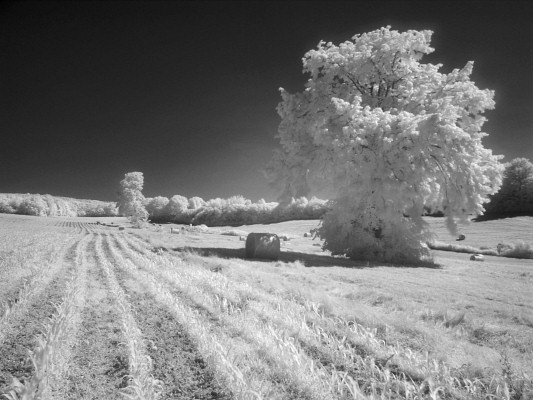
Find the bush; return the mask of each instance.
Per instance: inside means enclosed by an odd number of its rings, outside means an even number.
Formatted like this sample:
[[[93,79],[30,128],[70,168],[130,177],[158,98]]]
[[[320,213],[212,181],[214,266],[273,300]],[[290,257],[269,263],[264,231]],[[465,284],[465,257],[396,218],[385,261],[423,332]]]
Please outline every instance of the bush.
[[[46,203],[39,195],[29,197],[25,198],[20,204],[17,211],[18,214],[37,216],[44,216],[48,215],[48,207]]]
[[[95,200],[85,200],[54,196],[50,195],[30,194],[13,194],[5,193],[0,195],[0,213],[13,213],[25,215],[46,216],[64,216],[69,217],[84,216],[101,217],[117,215],[116,203],[112,202],[106,202]]]
[[[147,200],[145,205],[152,221],[156,220],[160,222],[170,222],[195,225],[204,224],[208,226],[233,226],[274,223],[283,221],[301,219],[320,219],[327,208],[325,200],[321,200],[314,197],[309,200],[304,197],[293,199],[289,203],[281,204],[275,202],[267,203],[262,199],[256,203],[241,196],[233,196],[227,199],[217,198],[205,201],[198,197],[194,197],[188,200],[185,196],[174,195],[165,207],[161,207],[163,201],[156,205],[156,199],[167,199],[159,197]]]
[[[533,259],[533,251],[528,243],[522,241],[513,245],[507,246],[509,247],[505,249],[499,254],[504,257],[524,259]]]
[[[16,212],[16,208],[13,207],[10,203],[5,200],[1,200],[0,203],[0,213],[3,213],[12,214]]]
[[[480,249],[470,246],[454,244],[445,243],[437,241],[427,242],[427,246],[431,249],[436,250],[446,251],[450,251],[462,253],[476,254],[480,254],[492,256],[497,256],[500,254],[496,251],[491,249]]]
[[[205,205],[205,201],[200,197],[193,197],[189,199],[189,204],[188,208],[191,209],[197,209]]]
[[[177,195],[173,195],[170,199],[168,203],[163,212],[163,215],[167,217],[170,221],[175,222],[182,220],[182,214],[184,214],[188,208],[189,203],[187,198],[183,196]]]
[[[480,249],[470,246],[445,243],[437,241],[432,242],[427,242],[427,246],[431,249],[435,250],[448,251],[473,254],[480,254],[492,256],[497,256],[513,258],[529,259],[533,259],[533,250],[529,244],[522,241],[516,244],[505,244],[499,243],[496,250],[485,248],[480,248]]]
[[[157,196],[157,197],[145,199],[145,203],[144,204],[147,212],[152,220],[158,220],[164,217],[166,211],[166,207],[167,207],[169,203],[169,199],[161,196]]]

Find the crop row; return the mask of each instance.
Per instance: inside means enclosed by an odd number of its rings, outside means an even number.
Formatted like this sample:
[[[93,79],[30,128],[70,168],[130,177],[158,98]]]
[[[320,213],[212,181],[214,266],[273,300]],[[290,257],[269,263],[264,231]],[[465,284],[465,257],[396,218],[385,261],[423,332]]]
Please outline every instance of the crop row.
[[[300,299],[284,297],[229,280],[213,268],[188,264],[175,257],[150,252],[149,245],[136,238],[116,236],[113,243],[115,259],[120,260],[121,267],[138,276],[139,280],[150,282],[153,290],[167,306],[174,309],[178,319],[188,326],[200,343],[205,339],[204,352],[217,363],[217,369],[223,372],[234,393],[246,399],[254,393],[261,398],[283,397],[289,389],[303,397],[332,398],[356,398],[364,393],[376,398],[417,398],[445,396],[460,397],[461,393],[498,394],[505,393],[505,383],[494,381],[489,387],[480,381],[465,381],[453,376],[452,371],[443,364],[407,348],[388,345],[377,337],[377,333],[356,323],[324,315],[318,304]],[[281,390],[276,382],[281,374],[286,382]]]

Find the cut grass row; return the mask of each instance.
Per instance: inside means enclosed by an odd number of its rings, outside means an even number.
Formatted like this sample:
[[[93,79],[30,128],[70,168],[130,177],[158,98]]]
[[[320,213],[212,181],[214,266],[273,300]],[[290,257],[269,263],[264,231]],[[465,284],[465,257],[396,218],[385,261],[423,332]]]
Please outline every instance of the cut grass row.
[[[109,399],[127,397],[137,399],[156,399],[154,381],[150,376],[150,361],[144,354],[142,336],[131,313],[125,293],[117,284],[113,271],[102,252],[100,234],[91,234],[78,241],[66,272],[59,277],[58,284],[63,283],[63,288],[52,286],[59,301],[54,301],[50,295],[44,303],[39,305],[49,316],[40,331],[28,328],[28,323],[20,325],[20,332],[26,340],[26,347],[32,349],[29,358],[20,353],[14,361],[32,362],[23,374],[10,368],[11,384],[3,397],[11,400],[30,399],[104,398]],[[91,296],[102,295],[109,302],[86,301],[88,271],[90,277],[98,276],[101,291],[91,291]],[[114,313],[108,321],[112,326],[107,325],[102,317],[106,310]],[[115,371],[115,360],[123,360],[125,367]],[[14,356],[9,346],[5,346],[6,359]],[[87,322],[96,326],[94,331],[86,332]],[[98,342],[91,341],[96,330],[99,337]],[[29,323],[37,322],[34,315],[29,315]],[[84,354],[88,344],[93,352]],[[108,364],[108,370],[102,370],[101,361],[104,365]],[[20,341],[21,334],[15,336],[13,341]],[[114,347],[108,344],[115,336]],[[6,363],[2,363],[2,368],[9,368]],[[99,369],[103,375],[94,375]],[[112,378],[118,372],[118,381]],[[97,389],[93,392],[83,388]],[[89,361],[86,366],[82,361]]]
[[[332,358],[348,358],[346,354],[342,357],[337,356],[344,351],[350,353],[355,353],[352,358],[360,364],[354,363],[352,370],[357,370],[357,376],[361,377],[360,381],[362,385],[367,384],[376,380],[375,375],[381,378],[381,388],[376,382],[374,386],[361,388],[367,393],[373,393],[374,396],[389,396],[393,393],[399,396],[411,396],[422,391],[430,391],[445,392],[449,395],[459,396],[466,391],[484,393],[489,396],[492,393],[498,393],[506,388],[506,383],[493,380],[490,385],[480,380],[476,381],[472,387],[468,388],[466,384],[460,380],[460,377],[452,375],[452,371],[444,365],[433,360],[426,359],[425,362],[421,354],[417,355],[408,349],[398,347],[395,355],[394,350],[391,353],[395,358],[394,364],[383,366],[375,351],[371,357],[363,357],[354,350],[352,345],[348,345],[343,348],[343,341],[339,339],[339,335],[335,333],[335,329],[325,330],[321,328],[315,333],[315,337],[326,332],[327,341],[323,336],[319,341],[315,339],[315,343],[329,343],[318,353],[327,354]],[[154,254],[150,254],[147,247],[143,250],[143,243],[136,240],[130,240],[127,246],[123,245],[122,250],[128,253],[128,257],[134,260],[136,265],[144,265],[144,268],[150,269],[150,264],[152,264],[151,271],[154,275],[154,282],[171,282],[172,285],[179,287],[179,294],[183,297],[185,293],[189,298],[193,298],[196,294],[196,304],[201,305],[205,308],[211,308],[212,315],[216,315],[219,320],[228,320],[227,326],[244,326],[251,320],[250,312],[252,309],[253,300],[248,299],[246,311],[247,313],[246,318],[238,319],[239,307],[234,305],[242,303],[234,299],[239,296],[236,292],[232,294],[231,288],[227,281],[220,285],[216,284],[222,289],[224,296],[220,295],[220,291],[210,295],[205,292],[201,292],[204,298],[198,297],[200,293],[190,294],[191,291],[201,291],[202,285],[205,289],[206,282],[209,282],[209,277],[205,273],[212,276],[222,275],[205,271],[203,273],[201,269],[189,270],[189,276],[181,270],[187,270],[187,266],[182,264],[178,265],[169,264],[168,269],[173,271],[175,275],[181,275],[172,280],[167,276],[163,276],[164,264],[163,257]],[[296,316],[300,315],[300,324],[295,323],[291,327],[292,331],[298,332],[297,338],[302,340],[296,342],[296,354],[300,350],[307,348],[302,341],[306,339],[302,329],[301,318],[302,314],[296,314]],[[360,342],[365,333],[379,345],[380,341],[377,337],[376,332],[370,332],[361,326],[359,331],[356,330],[355,334]],[[339,325],[331,322],[336,321],[318,312],[314,312],[317,316],[327,322],[331,325]],[[279,323],[279,318],[271,317],[271,320],[266,322],[271,326],[277,327]],[[260,325],[257,324],[249,328],[266,335],[265,331],[260,329]],[[336,346],[339,347],[340,340],[340,351],[336,354],[330,350]],[[398,376],[398,384],[393,383],[396,377],[391,372],[393,369]],[[276,336],[276,331],[271,331],[270,336],[282,339],[282,336]],[[343,321],[346,327],[357,325]],[[377,367],[378,371],[381,367],[381,373],[371,374]],[[364,370],[369,371],[370,375],[360,374]],[[264,307],[268,302],[260,301],[259,303]],[[196,281],[189,277],[198,274]],[[406,385],[409,379],[416,381]],[[285,304],[283,304],[285,315],[287,309]],[[401,362],[402,357],[409,362]],[[359,384],[357,380],[352,378],[354,383]],[[330,362],[336,368],[340,366]],[[288,330],[285,325],[284,330],[286,333]],[[288,337],[294,339],[294,334]],[[305,365],[305,362],[300,362],[301,365]],[[213,306],[218,302],[218,307]],[[279,309],[281,311],[281,301]],[[268,313],[273,313],[269,309]],[[288,344],[286,348],[291,348]],[[339,396],[339,391],[335,394]],[[129,253],[127,247],[130,247]],[[318,309],[316,304],[314,307]],[[346,365],[343,366],[346,370]]]
[[[142,333],[139,329],[124,291],[117,282],[113,268],[107,261],[102,249],[101,236],[98,236],[95,249],[98,262],[107,278],[108,285],[116,303],[121,320],[122,328],[122,334],[125,339],[125,344],[128,351],[128,361],[130,381],[127,387],[122,393],[131,399],[140,400],[156,400],[161,389],[159,382],[152,377],[152,363],[150,358],[146,353],[145,342],[144,344]]]
[[[345,318],[317,281],[335,282],[336,290],[361,290],[371,282],[372,291],[356,293],[357,297],[383,316],[399,314],[418,318],[421,325],[431,327],[446,340],[462,334],[462,329],[471,323],[470,317],[460,313],[434,310],[431,302],[422,301],[427,308],[416,310],[396,296],[425,287],[433,293],[440,292],[434,281],[437,277],[460,298],[464,288],[448,282],[468,272],[467,267],[426,271],[392,268],[377,268],[354,270],[331,268],[305,268],[301,262],[255,263],[243,260],[201,256],[193,253],[156,252],[148,242],[132,235],[89,227],[99,233],[88,235],[81,252],[65,254],[64,270],[86,263],[86,298],[77,313],[78,323],[64,323],[71,328],[59,345],[62,357],[50,364],[63,372],[48,374],[48,399],[122,399],[125,392],[134,398],[303,398],[444,398],[516,398],[521,393],[527,397],[531,381],[517,371],[510,356],[505,362],[502,376],[467,374],[465,370],[451,367],[408,340],[416,331],[398,336],[401,325],[375,324],[368,319]],[[467,289],[473,302],[488,296],[504,308],[527,309],[528,299],[522,297],[525,281],[514,279],[521,269],[508,268],[501,270],[486,262],[483,275],[497,275],[502,286],[480,291],[475,284]],[[61,300],[75,284],[62,271],[49,282]],[[37,352],[38,344],[28,339],[30,323],[20,337]],[[51,298],[47,288],[27,304]],[[513,294],[504,295],[505,279],[516,285]],[[28,385],[38,368],[19,375]],[[512,337],[520,347],[528,341],[520,342],[518,329]],[[9,327],[21,326],[17,317],[7,323]],[[482,331],[478,339],[484,347],[487,343]],[[11,357],[14,352],[9,348],[1,354]],[[18,315],[27,322],[26,311]],[[530,326],[524,313],[524,326]],[[148,368],[139,367],[142,360]],[[11,335],[5,343],[13,343]],[[63,286],[57,284],[62,276]]]
[[[26,312],[33,301],[36,298],[45,290],[48,285],[58,274],[64,265],[66,257],[74,257],[78,250],[79,242],[71,244],[74,241],[69,241],[61,247],[57,246],[53,247],[54,251],[50,255],[49,261],[43,260],[41,268],[33,270],[31,274],[24,279],[9,282],[13,287],[0,302],[1,307],[0,322],[0,344],[2,344],[5,336],[9,330],[8,325]],[[24,264],[19,267],[24,270]]]
[[[58,393],[57,399],[72,400],[98,400],[103,399],[116,400],[125,398],[119,393],[127,387],[129,382],[128,353],[122,331],[121,316],[116,302],[108,284],[108,280],[96,252],[96,245],[97,235],[95,234],[88,253],[87,288],[87,294],[80,318],[81,322],[79,329],[74,339],[75,345],[72,349],[68,370],[64,378],[62,389]]]
[[[104,250],[108,257],[109,262],[115,266],[114,270],[118,282],[124,291],[128,293],[128,298],[142,332],[144,341],[149,354],[152,359],[154,377],[161,382],[161,390],[159,394],[161,399],[189,398],[202,399],[225,399],[230,398],[226,392],[214,379],[212,371],[209,365],[200,354],[194,342],[187,333],[183,326],[175,319],[171,311],[160,305],[147,289],[147,282],[136,280],[128,266],[124,264],[122,253],[112,246],[113,238],[107,237],[103,244]]]
[[[26,285],[31,285],[31,281],[39,280],[43,270],[51,269],[56,261],[60,259],[65,246],[65,240],[68,236],[58,232],[51,233],[38,230],[30,233],[20,232],[16,229],[9,231],[10,225],[0,227],[0,317],[5,314],[10,306],[18,301],[18,292]]]
[[[85,296],[86,274],[85,250],[89,235],[77,242],[75,251],[74,268],[70,277],[66,277],[65,293],[60,302],[56,305],[54,314],[49,318],[37,340],[37,344],[33,349],[30,356],[34,368],[32,376],[23,383],[14,377],[12,385],[13,389],[5,396],[10,400],[51,398],[55,386],[60,384],[62,376],[65,372],[68,360],[68,355],[73,344],[72,340],[76,333],[79,324],[80,309],[83,304]]]
[[[344,370],[361,370],[361,364],[385,363],[384,360],[391,360],[394,355],[395,368],[408,375],[410,370],[413,379],[424,380],[412,372],[419,369],[428,369],[426,360],[419,356],[418,360],[410,352],[408,358],[395,347],[385,345],[384,341],[376,340],[375,334],[359,325],[340,319],[327,318],[319,305],[303,297],[297,296],[262,292],[245,283],[232,281],[221,274],[212,274],[210,266],[193,271],[183,265],[183,261],[178,263],[179,273],[173,270],[174,282],[180,282],[182,292],[189,288],[198,288],[205,296],[210,296],[207,301],[214,302],[213,298],[222,305],[222,309],[231,308],[243,311],[244,318],[249,318],[248,312],[252,312],[261,321],[281,328],[288,333],[298,329],[297,339],[304,348],[310,349],[332,368]],[[159,279],[170,281],[169,277],[163,273],[161,267],[165,260],[152,254],[152,262],[158,266],[155,270]],[[130,247],[135,248],[137,253],[142,253],[138,243],[129,242]],[[358,378],[362,386],[367,379],[361,374]],[[345,338],[331,347],[337,338]],[[437,375],[441,372],[438,368],[431,373]],[[189,256],[186,261],[192,261],[194,257]],[[366,370],[372,370],[371,366],[367,366]],[[198,257],[195,262],[202,262]],[[332,361],[338,360],[339,365]],[[433,369],[433,363],[429,369]]]
[[[8,383],[11,388],[5,396],[11,399],[31,399],[46,396],[57,375],[63,370],[63,353],[60,348],[62,343],[67,341],[78,322],[77,314],[83,301],[85,274],[82,261],[89,236],[78,240],[65,256],[60,258],[57,263],[59,269],[51,282],[48,275],[45,280],[37,280],[32,283],[43,286],[37,291],[23,289],[24,295],[16,308],[11,310],[4,327],[5,334],[1,349],[3,361],[1,375],[3,381],[0,390],[6,391]],[[29,359],[26,348],[32,349]],[[42,326],[41,321],[49,321]]]

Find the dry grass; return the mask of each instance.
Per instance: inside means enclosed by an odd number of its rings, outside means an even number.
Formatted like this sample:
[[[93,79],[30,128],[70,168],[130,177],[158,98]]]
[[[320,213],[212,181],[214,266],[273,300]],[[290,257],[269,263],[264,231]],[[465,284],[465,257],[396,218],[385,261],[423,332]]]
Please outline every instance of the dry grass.
[[[279,261],[244,260],[244,244],[238,237],[223,234],[224,230],[171,235],[168,230],[128,228],[124,231],[104,226],[89,226],[83,221],[73,222],[59,220],[45,227],[51,232],[71,231],[91,242],[79,263],[86,261],[88,277],[100,271],[106,284],[96,292],[88,284],[85,295],[93,313],[98,313],[96,295],[111,298],[118,316],[114,330],[119,330],[126,355],[125,385],[115,388],[117,396],[128,386],[127,393],[138,398],[174,398],[165,388],[175,386],[173,378],[160,373],[161,365],[146,358],[155,351],[131,305],[130,294],[143,301],[143,312],[173,319],[176,329],[194,343],[192,361],[209,366],[225,398],[247,399],[519,399],[533,396],[533,310],[532,291],[533,273],[531,260],[487,256],[484,263],[471,262],[464,253],[434,251],[435,264],[403,266],[362,263],[328,255],[315,245],[318,241],[303,235],[316,226],[317,221],[293,221],[276,225],[238,227],[245,232],[268,232],[291,235],[291,240],[283,242]],[[500,238],[483,223],[474,223],[461,246],[490,247],[509,240],[515,228],[524,236],[533,237],[533,232],[518,219],[515,227],[511,219],[499,227],[507,236]],[[14,223],[11,230],[21,232],[45,222],[34,220],[28,225]],[[91,321],[101,332],[110,332],[106,320],[95,318]],[[157,349],[168,357],[167,364],[183,362],[183,357]],[[207,391],[193,391],[202,399],[216,398]],[[74,370],[81,370],[73,357],[64,361]],[[153,327],[165,325],[154,320]],[[485,236],[488,242],[476,241]]]
[[[302,236],[316,225],[316,221],[294,221],[283,224],[238,228],[249,231],[291,232],[295,238],[282,251],[279,263],[242,262],[241,243],[224,239],[215,234],[198,237],[191,236],[168,241],[168,237],[142,233],[143,239],[154,245],[179,251],[187,246],[190,251],[182,254],[189,263],[209,265],[210,270],[220,272],[232,280],[246,283],[289,298],[300,298],[315,302],[325,315],[359,323],[376,331],[378,338],[421,353],[427,352],[435,359],[446,364],[459,375],[467,379],[482,379],[488,383],[493,376],[501,376],[505,368],[504,358],[512,364],[516,377],[533,369],[532,357],[533,331],[530,323],[533,316],[531,284],[533,265],[528,261],[489,257],[481,264],[470,261],[462,254],[434,252],[436,268],[398,268],[391,265],[363,264],[330,257],[316,250],[313,240]],[[524,224],[524,218],[518,218],[515,226],[513,220],[505,221],[496,232],[487,230],[495,227],[486,223],[474,223],[467,229],[465,242],[481,247],[495,246],[503,240],[521,236],[533,237],[532,225]],[[449,248],[471,248],[469,252],[497,255],[495,250],[475,248],[466,244],[455,244],[455,237]],[[437,221],[433,219],[429,222],[434,226]]]

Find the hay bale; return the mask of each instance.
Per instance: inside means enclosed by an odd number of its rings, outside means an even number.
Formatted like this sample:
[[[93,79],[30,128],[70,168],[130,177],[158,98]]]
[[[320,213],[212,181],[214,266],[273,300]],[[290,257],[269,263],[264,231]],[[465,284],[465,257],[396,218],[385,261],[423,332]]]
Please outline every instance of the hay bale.
[[[181,228],[170,228],[170,233],[173,234],[180,234],[180,233],[183,228],[179,229]]]
[[[457,241],[461,241],[466,239],[464,238],[466,238],[464,234],[461,234],[456,240]]]
[[[239,239],[241,241],[246,241],[246,237],[248,236],[240,236]]]
[[[251,233],[247,236],[245,248],[245,258],[254,258],[276,260],[279,258],[280,250],[280,239],[276,234],[266,233]]]
[[[473,254],[470,258],[471,261],[484,261],[484,256],[481,254]]]

